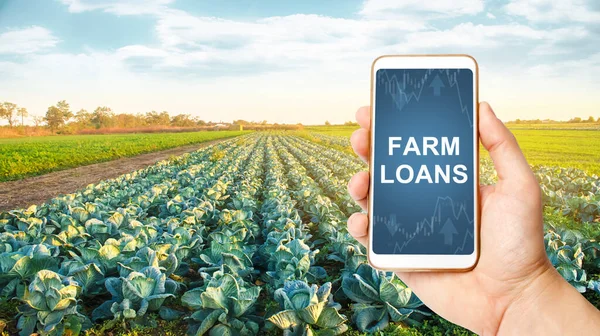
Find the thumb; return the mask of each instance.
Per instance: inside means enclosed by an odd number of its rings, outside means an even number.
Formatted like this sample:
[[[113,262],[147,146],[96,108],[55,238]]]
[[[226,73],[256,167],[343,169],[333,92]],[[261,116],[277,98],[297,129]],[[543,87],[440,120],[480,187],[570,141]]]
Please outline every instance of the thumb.
[[[498,119],[488,103],[482,102],[479,106],[479,133],[481,141],[483,145],[489,153],[498,175],[499,181],[503,185],[514,190],[520,190],[528,187],[535,183],[537,186],[537,181],[520,148],[514,136],[502,122]]]

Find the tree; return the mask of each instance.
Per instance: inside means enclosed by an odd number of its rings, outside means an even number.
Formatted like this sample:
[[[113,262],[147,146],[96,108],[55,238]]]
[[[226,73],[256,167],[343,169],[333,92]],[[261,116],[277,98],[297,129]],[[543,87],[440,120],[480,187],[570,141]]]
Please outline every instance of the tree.
[[[24,118],[27,117],[28,117],[28,112],[26,108],[22,107],[17,110],[17,115],[21,117],[22,121],[21,126],[24,126]]]
[[[588,122],[593,123],[595,120],[593,116],[589,116],[589,117],[586,122]]]
[[[159,113],[155,111],[151,111],[151,112],[146,113],[146,120],[149,125],[170,125],[171,119],[168,113],[169,112],[164,111],[160,113]]]
[[[181,127],[190,127],[195,125],[196,124],[189,114],[181,114],[174,116],[171,120],[171,125]]]
[[[9,124],[10,127],[12,127],[14,123],[15,111],[17,109],[17,105],[13,103],[7,102],[5,102],[0,104],[0,118],[6,119]]]
[[[96,128],[100,128],[111,127],[113,124],[112,119],[114,115],[112,111],[109,107],[103,106],[105,107],[97,107],[92,114],[91,122]]]
[[[47,111],[46,113],[45,120],[52,131],[54,131],[63,126],[64,126],[65,122],[65,118],[59,108],[55,106],[50,106]]]
[[[33,116],[33,120],[35,127],[39,127],[40,126],[44,123],[45,119],[43,116]]]
[[[72,113],[70,109],[70,105],[64,100],[62,100],[58,102],[56,106],[63,114],[65,116],[69,118],[73,117],[72,116]]]
[[[56,106],[50,106],[47,111],[45,119],[48,125],[52,131],[54,131],[60,128],[65,125],[65,124],[73,115],[71,111],[68,103],[64,100],[57,102]]]
[[[578,123],[582,122],[582,118],[578,117],[576,117],[571,119],[567,122],[572,123]]]
[[[143,116],[131,114],[123,113],[115,115],[112,119],[112,123],[113,127],[124,128],[133,128],[143,126],[145,123]]]
[[[3,119],[7,117],[7,114],[8,112],[4,105],[4,103],[0,103],[0,119]]]
[[[92,126],[92,114],[86,110],[85,109],[81,109],[75,114],[74,118],[76,123],[79,124],[79,127],[84,128]]]
[[[332,125],[331,124],[329,121],[325,121],[325,125],[328,126]]]

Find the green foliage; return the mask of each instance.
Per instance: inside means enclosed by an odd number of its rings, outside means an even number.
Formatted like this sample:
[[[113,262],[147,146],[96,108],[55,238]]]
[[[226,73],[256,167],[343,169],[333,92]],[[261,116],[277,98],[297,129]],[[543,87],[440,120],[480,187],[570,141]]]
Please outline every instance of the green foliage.
[[[148,318],[153,322],[148,326],[136,326],[132,328],[121,324],[114,324],[111,320],[101,324],[97,324],[92,328],[85,331],[84,336],[103,336],[111,334],[115,336],[141,336],[145,335],[160,336],[180,336],[185,334],[187,326],[181,319],[176,321],[164,321],[158,318],[157,314],[149,314]]]
[[[321,266],[311,266],[314,262],[314,257],[318,252],[318,250],[313,250],[300,239],[294,239],[289,242],[279,246],[269,259],[268,266],[269,271],[266,272],[268,280],[273,282],[274,287],[280,287],[285,282],[291,280],[305,280],[309,282],[314,282],[327,276],[326,272]]]
[[[86,317],[77,311],[77,298],[80,293],[81,289],[76,283],[72,283],[67,279],[62,279],[60,275],[51,271],[45,270],[37,272],[34,279],[24,293],[21,299],[24,304],[19,307],[19,319],[17,325],[20,331],[21,336],[29,335],[36,331],[41,335],[61,335],[68,331],[74,335],[78,335],[81,330],[87,328],[90,324]]]
[[[178,286],[174,280],[166,279],[166,275],[157,267],[153,266],[148,266],[143,268],[140,272],[132,271],[126,277],[114,278],[108,278],[105,282],[106,288],[112,296],[111,300],[104,303],[94,310],[93,315],[94,320],[112,318],[116,321],[128,320],[131,326],[140,325],[147,325],[149,322],[146,316],[146,312],[155,312],[159,310],[166,299],[174,296]]]
[[[420,318],[420,316],[410,316],[413,315],[428,315],[428,313],[418,310],[422,305],[421,301],[393,274],[388,276],[383,272],[372,269],[368,264],[361,264],[353,275],[347,274],[343,277],[342,288],[347,297],[353,301],[352,310],[354,311],[353,320],[360,331],[365,331],[372,332],[385,329],[390,321],[397,322],[407,321],[411,318]]]
[[[93,163],[102,162],[175,147],[242,135],[250,131],[220,131],[216,132],[157,133],[101,135],[34,137],[23,139],[0,139],[0,151],[4,159],[0,161],[0,182],[14,180]]]
[[[194,289],[185,293],[182,298],[182,303],[196,311],[192,314],[189,333],[193,335],[202,335],[207,334],[211,336],[228,335],[257,335],[259,330],[258,317],[251,314],[260,292],[260,287],[247,285],[240,281],[230,274],[224,274],[210,280],[206,288]]]
[[[51,130],[56,130],[64,126],[65,124],[73,115],[69,105],[66,101],[63,100],[58,102],[55,106],[50,106],[46,113],[45,120]]]
[[[432,316],[431,318],[424,320],[422,324],[417,326],[409,326],[402,324],[391,324],[383,330],[371,333],[369,332],[362,332],[355,330],[351,330],[343,335],[352,336],[365,336],[369,335],[378,336],[474,336],[475,334],[466,329],[445,320],[438,316]]]
[[[17,296],[22,296],[26,288],[25,284],[41,271],[46,270],[58,271],[58,260],[55,258],[57,250],[42,244],[24,246],[13,252],[5,252],[0,255],[0,284],[3,286],[1,294],[3,298],[11,298]],[[5,232],[2,237],[13,237]],[[6,249],[12,250],[12,246]]]
[[[589,270],[600,268],[600,243],[594,238],[590,239],[585,236],[579,231],[566,228],[557,228],[547,223],[547,231],[544,239],[546,246],[546,252],[552,264],[564,278],[576,288],[580,293],[585,293],[588,288],[594,290],[598,291],[598,284],[594,281],[588,281],[588,274],[584,267],[584,261]]]
[[[394,275],[373,270],[366,263],[365,250],[347,232],[346,219],[359,208],[346,193],[346,183],[352,174],[366,168],[363,161],[333,148],[347,146],[347,139],[311,135],[303,137],[269,133],[236,138],[87,187],[76,193],[57,197],[41,205],[0,213],[0,285],[5,298],[23,298],[40,272],[51,272],[61,279],[61,286],[76,286],[81,313],[94,318],[96,325],[88,335],[175,335],[187,328],[191,334],[228,335],[282,334],[333,335],[348,327],[371,332],[375,335],[468,335],[467,331],[428,313],[411,291]],[[578,170],[534,167],[544,191],[547,252],[557,269],[595,305],[600,301],[598,240],[600,236],[593,205],[598,194],[597,178]],[[68,329],[88,321],[79,314],[65,314],[55,329]],[[481,180],[483,184],[495,183],[496,176],[490,160],[482,160]],[[17,314],[8,305],[5,312],[0,304],[0,318],[10,320]],[[15,333],[17,322],[8,320],[7,331]],[[363,331],[348,330],[345,334],[362,336]],[[50,322],[42,318],[36,328]],[[350,322],[341,313],[353,314]],[[334,299],[345,304],[342,309]]]
[[[326,283],[319,287],[315,285],[310,286],[304,282],[295,280],[286,282],[284,287],[275,291],[275,299],[279,304],[282,310],[268,318],[268,321],[284,331],[284,336],[337,335],[344,333],[347,329],[346,320],[345,316],[339,314],[340,305],[334,302],[331,293],[331,283]]]

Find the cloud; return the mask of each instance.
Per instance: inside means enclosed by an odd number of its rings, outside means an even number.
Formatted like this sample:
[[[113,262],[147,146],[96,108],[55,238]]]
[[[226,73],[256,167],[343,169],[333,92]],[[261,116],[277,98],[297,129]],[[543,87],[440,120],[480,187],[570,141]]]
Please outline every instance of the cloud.
[[[69,12],[74,13],[79,13],[89,11],[100,10],[118,15],[130,15],[153,14],[159,13],[166,8],[166,6],[175,0],[59,0],[68,7]]]
[[[514,59],[522,58],[530,52],[534,54],[554,54],[557,43],[587,36],[587,31],[581,27],[571,27],[555,29],[539,29],[523,24],[502,24],[488,25],[469,23],[462,23],[447,29],[438,30],[420,21],[412,21],[361,17],[353,19],[301,14],[272,17],[244,21],[210,17],[195,16],[181,10],[167,10],[157,16],[156,35],[159,43],[153,46],[129,46],[118,50],[119,56],[133,71],[169,73],[188,76],[211,76],[259,73],[279,71],[298,71],[309,68],[340,69],[362,66],[366,68],[374,58],[382,54],[413,53],[435,53],[462,52],[478,54],[495,50],[495,54]]]
[[[565,76],[565,73],[576,74],[576,76],[568,76],[571,78],[576,78],[580,81],[584,80],[597,81],[597,76],[600,71],[600,52],[599,52],[577,60],[568,60],[551,63],[541,63],[530,68],[526,71],[530,75],[548,79],[549,78],[560,78]]]
[[[19,29],[11,30],[0,34],[0,54],[27,54],[39,52],[53,48],[60,41],[48,29],[37,26],[31,26],[31,27]]]
[[[55,44],[34,42],[21,50],[35,50],[26,56],[0,58],[0,90],[6,97],[39,113],[60,99],[67,99],[75,108],[108,105],[121,112],[138,112],[153,109],[190,113],[208,119],[221,118],[227,120],[251,117],[276,121],[322,122],[325,114],[331,121],[343,121],[351,118],[352,109],[368,100],[369,67],[373,59],[382,54],[415,53],[469,53],[476,57],[481,65],[482,91],[487,97],[515,103],[504,107],[519,113],[519,103],[528,99],[531,88],[538,84],[538,98],[559,91],[549,82],[546,77],[563,74],[573,82],[581,75],[587,76],[591,87],[598,87],[591,79],[600,72],[597,57],[578,62],[580,55],[597,53],[598,32],[593,24],[578,22],[556,27],[522,23],[504,23],[505,14],[494,21],[485,20],[491,13],[484,10],[481,1],[468,0],[448,1],[365,1],[360,15],[348,18],[303,14],[250,19],[238,19],[201,16],[168,7],[169,1],[116,1],[62,0],[72,12],[103,11],[118,15],[148,14],[155,21],[154,42],[147,44],[133,44],[110,50],[95,50],[93,45],[81,53],[46,52],[59,41],[46,31]],[[476,14],[488,24],[476,24],[460,18],[463,23],[453,24],[458,16]],[[14,42],[2,40],[10,31],[0,35],[0,52],[17,49]],[[442,22],[441,18],[453,18]]]
[[[496,17],[493,13],[489,12],[487,12],[486,15],[487,18],[492,19],[496,19]]]
[[[600,21],[600,8],[592,8],[590,5],[594,2],[590,1],[589,3],[583,0],[564,0],[560,1],[550,0],[510,0],[505,7],[506,11],[510,14],[524,17],[529,20],[535,22],[546,22],[559,23],[564,21],[585,22],[593,23]]]
[[[452,17],[464,15],[470,15],[477,14],[483,11],[484,7],[483,0],[438,0],[434,1],[412,0],[365,0],[362,7],[360,14],[372,17],[388,17],[396,15],[412,15],[416,14],[420,16],[429,14],[438,17]]]
[[[544,30],[536,29],[529,26],[518,24],[507,24],[487,25],[468,23],[461,23],[449,29],[443,30],[432,30],[412,32],[406,35],[406,39],[396,46],[401,52],[442,52],[450,50],[471,50],[471,52],[504,48],[500,53],[507,53],[506,46],[514,50],[519,47],[527,49],[534,47],[542,43],[549,43],[553,41],[559,41],[570,38],[575,34],[584,34],[576,29],[567,28]]]
[[[157,17],[156,34],[159,44],[152,48],[134,47],[135,55],[128,55],[132,50],[126,49],[118,50],[128,62],[134,57],[147,64],[142,58],[146,57],[154,59],[152,70],[174,68],[203,69],[202,74],[206,73],[207,67],[225,68],[228,64],[233,69],[263,71],[314,67],[350,59],[362,58],[369,62],[371,57],[376,57],[376,52],[386,45],[399,43],[407,33],[425,28],[423,23],[391,20],[369,20],[336,18],[324,16],[299,14],[295,15],[271,17],[247,21],[233,20],[211,17],[194,16],[182,11],[170,10],[162,13]],[[143,70],[143,66],[136,69]]]

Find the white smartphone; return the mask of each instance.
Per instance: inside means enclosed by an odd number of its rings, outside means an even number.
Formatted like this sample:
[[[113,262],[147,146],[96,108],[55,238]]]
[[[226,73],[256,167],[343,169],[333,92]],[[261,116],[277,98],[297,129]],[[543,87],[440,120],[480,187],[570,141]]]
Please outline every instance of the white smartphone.
[[[466,55],[409,55],[405,56],[382,56],[373,61],[371,84],[371,114],[369,216],[368,261],[375,268],[385,270],[418,271],[465,271],[474,268],[479,258],[479,155],[478,132],[478,65],[474,58]]]

